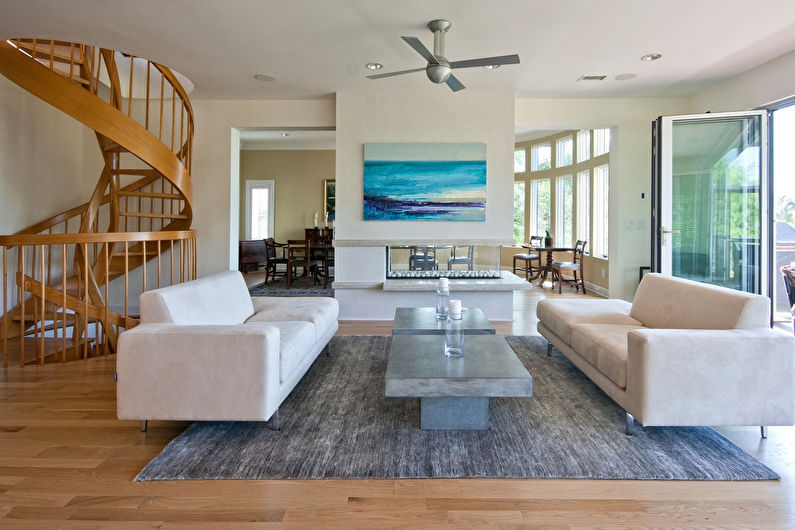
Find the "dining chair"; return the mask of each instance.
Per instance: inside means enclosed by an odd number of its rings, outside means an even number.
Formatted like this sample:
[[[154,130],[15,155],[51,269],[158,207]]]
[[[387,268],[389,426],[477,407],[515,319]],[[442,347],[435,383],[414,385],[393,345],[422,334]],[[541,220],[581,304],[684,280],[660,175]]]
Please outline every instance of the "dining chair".
[[[473,262],[474,246],[468,245],[469,246],[460,247],[452,246],[451,253],[447,263],[447,269],[451,270],[453,265],[467,265],[468,270],[473,270]],[[458,249],[466,249],[466,255],[457,255]]]
[[[436,248],[432,246],[412,246],[410,249],[409,264],[409,270],[438,270],[438,261],[436,258]]]
[[[306,277],[306,286],[309,287],[310,267],[310,261],[309,240],[303,239],[290,239],[287,243],[287,288],[290,289],[294,277],[298,277],[298,268],[302,270],[301,276]]]
[[[585,249],[588,241],[578,240],[575,245],[573,251],[572,262],[554,262],[552,266],[553,278],[553,289],[554,283],[557,279],[559,293],[561,293],[562,284],[566,283],[574,286],[578,292],[582,288],[583,294],[587,294],[584,283],[583,258]],[[573,277],[571,278],[564,278],[564,273],[570,273]]]
[[[529,281],[531,275],[536,275],[540,270],[542,266],[540,252],[535,252],[531,251],[527,253],[517,254],[513,255],[513,273],[521,272],[525,272],[525,279]],[[537,247],[543,246],[543,236],[531,236],[529,242],[530,246]],[[534,261],[536,264],[534,267]]]
[[[334,277],[334,248],[329,240],[317,240],[317,247],[314,246],[316,242],[312,242],[312,246],[313,256],[315,260],[313,264],[315,283],[320,284],[320,281],[323,280],[323,288],[328,289],[329,280]]]
[[[269,280],[275,280],[277,275],[283,276],[287,277],[287,266],[288,260],[285,254],[285,250],[286,244],[277,242],[272,237],[264,239],[265,249],[265,270],[266,274],[264,283],[267,285]],[[278,265],[285,265],[285,269],[279,273],[278,269]],[[281,250],[281,256],[277,255],[279,250]]]

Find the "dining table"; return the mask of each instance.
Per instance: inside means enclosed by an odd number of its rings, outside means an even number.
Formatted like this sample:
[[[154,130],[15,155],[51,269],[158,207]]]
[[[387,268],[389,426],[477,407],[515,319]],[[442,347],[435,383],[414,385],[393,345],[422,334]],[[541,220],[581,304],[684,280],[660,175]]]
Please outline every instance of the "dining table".
[[[529,279],[528,281],[532,281],[541,278],[540,285],[543,285],[547,278],[548,274],[552,272],[553,264],[554,260],[552,255],[556,252],[574,252],[574,247],[549,246],[520,245],[525,249],[536,252],[546,252],[546,259],[543,265],[535,276]]]

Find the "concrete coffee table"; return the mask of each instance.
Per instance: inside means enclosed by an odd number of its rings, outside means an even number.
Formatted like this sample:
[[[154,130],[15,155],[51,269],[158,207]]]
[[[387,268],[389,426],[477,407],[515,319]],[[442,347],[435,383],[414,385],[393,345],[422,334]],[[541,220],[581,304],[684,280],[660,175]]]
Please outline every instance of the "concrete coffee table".
[[[415,334],[431,334],[444,335],[445,329],[445,320],[437,319],[435,307],[397,307],[392,331],[394,335]],[[466,308],[462,318],[462,328],[465,335],[488,334],[495,334],[495,329],[486,317],[482,310],[478,308]]]
[[[444,355],[444,335],[393,335],[386,374],[385,396],[390,397],[407,397],[420,398],[420,423],[423,430],[478,430],[489,429],[489,397],[531,397],[533,387],[532,378],[523,365],[502,336],[490,335],[468,335],[465,340],[465,353],[463,357],[451,358]]]

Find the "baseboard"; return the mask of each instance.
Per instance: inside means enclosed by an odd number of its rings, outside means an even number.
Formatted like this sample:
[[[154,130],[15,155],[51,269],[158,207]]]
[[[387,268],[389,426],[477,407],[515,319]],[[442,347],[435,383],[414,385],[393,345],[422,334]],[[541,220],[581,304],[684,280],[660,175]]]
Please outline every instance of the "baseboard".
[[[608,290],[605,288],[589,282],[585,282],[586,289],[587,289],[589,294],[595,294],[604,298],[608,298]]]

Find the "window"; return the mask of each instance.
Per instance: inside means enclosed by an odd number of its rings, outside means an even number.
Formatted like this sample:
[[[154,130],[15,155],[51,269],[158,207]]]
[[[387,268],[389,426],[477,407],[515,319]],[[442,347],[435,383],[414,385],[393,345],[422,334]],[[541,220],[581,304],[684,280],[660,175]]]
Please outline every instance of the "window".
[[[269,237],[273,237],[273,232],[274,220],[273,216],[274,208],[274,180],[246,180],[246,226],[245,233],[246,239],[264,239]]]
[[[531,188],[530,219],[531,223],[530,227],[531,235],[538,235],[543,236],[550,227],[550,179],[540,179],[532,181]]]
[[[522,173],[526,171],[526,149],[516,149],[514,153],[514,173]]]
[[[514,233],[515,241],[517,246],[524,244],[525,240],[525,182],[522,181],[518,182],[514,182]]]
[[[577,162],[580,163],[590,159],[590,145],[591,139],[590,130],[582,130],[577,133]]]
[[[608,191],[609,171],[608,164],[594,168],[593,211],[594,209],[593,222],[593,240],[592,244],[593,256],[604,258],[608,258]]]
[[[562,167],[572,165],[573,161],[573,136],[568,136],[557,141],[556,148],[557,146],[556,155],[556,167]]]
[[[573,180],[571,175],[556,178],[556,240],[561,244],[567,246],[573,246]]]
[[[551,144],[547,143],[532,146],[531,151],[531,171],[551,169]]]
[[[589,241],[590,237],[590,170],[585,170],[577,174],[576,209],[577,215],[576,240]],[[591,244],[590,241],[585,250],[587,255],[591,252]]]
[[[604,128],[606,129],[594,129],[594,156],[599,156],[609,152],[610,148],[610,129]]]

